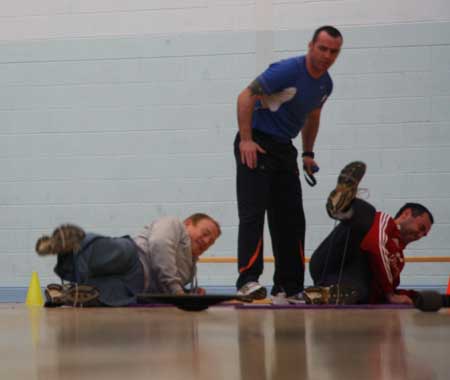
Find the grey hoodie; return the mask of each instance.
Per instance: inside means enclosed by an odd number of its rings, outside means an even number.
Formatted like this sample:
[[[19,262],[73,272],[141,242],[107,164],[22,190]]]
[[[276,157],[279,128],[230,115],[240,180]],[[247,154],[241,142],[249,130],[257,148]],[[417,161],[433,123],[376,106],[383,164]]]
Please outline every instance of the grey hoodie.
[[[164,217],[147,226],[133,239],[139,248],[138,252],[139,258],[144,268],[145,280],[145,291],[152,293],[161,293],[174,294],[182,290],[189,283],[195,282],[196,268],[196,259],[192,256],[191,241],[183,222],[174,217]]]

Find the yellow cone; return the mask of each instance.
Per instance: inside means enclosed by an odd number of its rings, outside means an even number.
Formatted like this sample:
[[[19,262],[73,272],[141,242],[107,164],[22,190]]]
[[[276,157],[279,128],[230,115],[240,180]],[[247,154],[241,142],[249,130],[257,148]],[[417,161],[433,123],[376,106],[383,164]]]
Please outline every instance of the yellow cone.
[[[29,286],[26,299],[26,305],[31,306],[42,306],[44,305],[44,301],[37,272],[33,272],[32,275]]]

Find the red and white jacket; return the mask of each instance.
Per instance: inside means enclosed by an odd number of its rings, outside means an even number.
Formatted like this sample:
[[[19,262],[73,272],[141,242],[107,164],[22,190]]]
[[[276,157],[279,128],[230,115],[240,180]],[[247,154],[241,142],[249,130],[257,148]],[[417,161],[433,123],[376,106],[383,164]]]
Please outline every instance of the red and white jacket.
[[[361,243],[360,248],[369,255],[369,259],[373,275],[370,292],[370,303],[379,303],[385,301],[385,295],[389,293],[397,293],[410,294],[406,291],[395,291],[400,283],[400,275],[405,263],[403,252],[405,247],[400,240],[399,228],[392,217],[385,213],[378,211],[368,232],[365,236]]]

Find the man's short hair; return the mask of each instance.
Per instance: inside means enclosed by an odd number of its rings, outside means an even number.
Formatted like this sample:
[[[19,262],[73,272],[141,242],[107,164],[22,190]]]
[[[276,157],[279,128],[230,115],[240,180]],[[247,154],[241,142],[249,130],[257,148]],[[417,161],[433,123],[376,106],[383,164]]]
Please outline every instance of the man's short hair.
[[[214,219],[208,215],[204,213],[194,213],[185,219],[184,222],[188,221],[189,219],[193,224],[194,226],[199,222],[204,219],[207,219],[214,223],[218,230],[219,236],[221,235],[221,228],[218,222]]]
[[[427,213],[429,217],[432,224],[434,223],[434,219],[433,216],[429,210],[424,206],[418,203],[414,203],[410,202],[411,203],[407,203],[399,209],[400,210],[396,213],[395,218],[398,218],[405,210],[410,209],[412,213],[412,216],[415,217],[419,216],[425,213]]]
[[[313,35],[312,42],[315,42],[317,39],[319,34],[323,31],[324,31],[332,37],[336,38],[340,38],[343,39],[343,37],[341,33],[338,29],[334,27],[329,25],[324,25],[326,26],[321,26],[320,28],[316,29]]]

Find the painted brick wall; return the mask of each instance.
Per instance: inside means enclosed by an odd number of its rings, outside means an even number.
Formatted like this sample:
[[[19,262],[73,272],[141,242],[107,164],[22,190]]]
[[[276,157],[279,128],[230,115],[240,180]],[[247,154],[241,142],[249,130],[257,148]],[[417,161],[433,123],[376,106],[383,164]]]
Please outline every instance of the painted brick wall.
[[[37,2],[26,0],[17,0],[13,2],[1,0],[2,12],[2,22],[0,26],[0,39],[5,40],[93,37],[106,36],[140,35],[144,34],[252,30],[283,30],[314,29],[317,25],[329,23],[344,26],[388,25],[399,23],[436,22],[448,21],[450,13],[448,0],[429,0],[425,6],[423,0],[380,0],[376,1],[358,0],[130,0],[126,2],[119,0],[44,0]]]
[[[345,35],[345,47],[332,72],[336,89],[325,108],[316,150],[321,168],[316,189],[303,187],[308,224],[307,256],[333,226],[324,210],[324,201],[344,163],[359,158],[368,163],[368,173],[361,186],[369,188],[369,201],[391,214],[406,201],[421,201],[431,207],[437,222],[428,238],[408,248],[408,255],[448,255],[450,169],[450,3],[445,0],[430,0],[425,8],[419,0],[376,1],[257,1],[211,0],[133,1],[103,0],[89,1],[49,0],[36,3],[24,1],[2,2],[2,22],[0,28],[0,156],[1,177],[0,206],[0,287],[27,286],[31,271],[37,269],[44,283],[55,279],[50,270],[54,259],[38,259],[33,252],[35,238],[62,222],[71,221],[98,232],[113,235],[132,234],[144,224],[163,214],[185,216],[199,209],[212,214],[223,224],[223,235],[209,255],[233,257],[236,253],[237,223],[232,143],[236,130],[235,102],[238,92],[273,60],[304,52],[314,28],[327,22],[338,26]],[[405,284],[446,284],[450,265],[410,264],[403,279]],[[200,265],[200,281],[210,285],[233,285],[236,267],[228,265]],[[272,266],[268,266],[262,282],[270,283]],[[270,241],[266,239],[266,255],[270,255]]]

